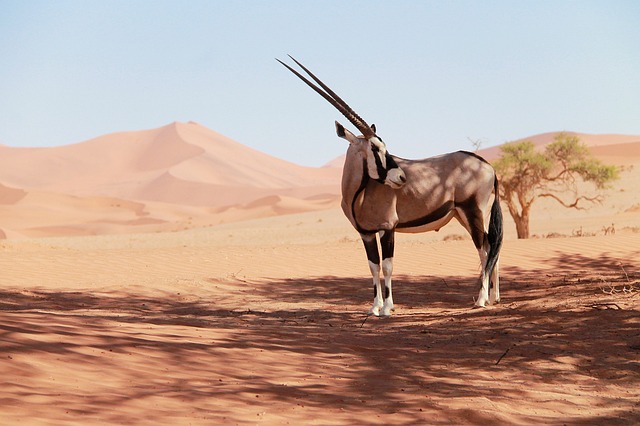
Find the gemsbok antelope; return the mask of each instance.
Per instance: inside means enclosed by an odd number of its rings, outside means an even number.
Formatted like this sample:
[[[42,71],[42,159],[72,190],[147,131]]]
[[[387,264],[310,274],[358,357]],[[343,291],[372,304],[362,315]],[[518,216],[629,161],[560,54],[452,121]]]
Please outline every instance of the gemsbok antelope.
[[[392,289],[392,278],[395,231],[414,233],[438,230],[454,218],[468,231],[479,253],[482,269],[480,278],[481,286],[475,305],[479,307],[499,302],[499,281],[498,262],[503,236],[503,224],[496,173],[489,163],[474,153],[461,151],[419,160],[407,160],[389,154],[383,141],[376,133],[375,125],[370,126],[334,92],[298,61],[289,57],[317,83],[320,88],[283,61],[277,60],[324,98],[351,122],[363,135],[356,136],[336,121],[337,135],[349,141],[342,177],[342,210],[355,229],[359,232],[363,241],[374,285],[374,301],[369,313],[378,316],[389,316],[394,308]],[[382,257],[381,266],[377,235],[379,235]],[[380,279],[380,268],[384,278],[384,293]]]

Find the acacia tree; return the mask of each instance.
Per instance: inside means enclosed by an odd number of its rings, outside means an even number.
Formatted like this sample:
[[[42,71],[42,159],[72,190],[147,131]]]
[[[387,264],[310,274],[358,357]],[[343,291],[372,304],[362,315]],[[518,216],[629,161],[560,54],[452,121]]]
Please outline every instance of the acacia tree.
[[[534,143],[527,141],[510,143],[501,147],[502,156],[493,164],[500,178],[502,200],[507,204],[509,211],[515,222],[518,239],[529,238],[529,226],[531,206],[538,197],[550,197],[567,208],[584,209],[583,204],[601,202],[603,198],[601,192],[591,196],[578,194],[577,181],[592,183],[598,191],[606,189],[611,181],[617,180],[619,171],[616,166],[606,165],[593,157],[590,153],[587,146],[580,142],[579,137],[560,132],[551,144],[547,145],[542,152],[536,151]]]

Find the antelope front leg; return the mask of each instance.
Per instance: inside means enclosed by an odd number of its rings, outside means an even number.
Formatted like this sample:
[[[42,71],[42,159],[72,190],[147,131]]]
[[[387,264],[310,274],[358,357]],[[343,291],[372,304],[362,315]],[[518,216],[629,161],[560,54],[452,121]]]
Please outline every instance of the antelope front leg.
[[[373,305],[369,311],[370,316],[371,315],[379,316],[384,303],[383,300],[383,296],[380,279],[380,257],[379,255],[377,239],[375,234],[362,234],[361,237],[364,244],[373,280],[374,296],[374,300]]]
[[[393,229],[389,231],[380,231],[380,240],[383,258],[382,265],[382,269],[384,277],[385,286],[384,291],[384,302],[380,316],[390,316],[394,308],[392,289],[393,256],[394,250],[394,237],[395,233]]]

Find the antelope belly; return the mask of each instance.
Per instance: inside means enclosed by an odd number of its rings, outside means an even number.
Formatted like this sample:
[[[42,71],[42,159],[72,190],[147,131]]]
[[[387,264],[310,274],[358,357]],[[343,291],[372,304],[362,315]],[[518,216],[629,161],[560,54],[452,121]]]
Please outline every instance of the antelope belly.
[[[413,221],[405,226],[401,222],[396,229],[397,232],[408,233],[418,233],[432,231],[437,231],[451,221],[451,220],[455,215],[455,211],[450,211],[441,217],[436,219],[429,218],[425,218],[425,220],[422,224],[420,221]]]

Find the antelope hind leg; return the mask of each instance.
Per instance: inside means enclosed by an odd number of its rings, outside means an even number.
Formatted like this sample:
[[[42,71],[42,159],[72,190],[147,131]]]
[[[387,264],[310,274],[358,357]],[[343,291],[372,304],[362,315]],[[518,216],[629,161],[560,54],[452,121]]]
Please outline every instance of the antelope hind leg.
[[[481,285],[479,293],[478,298],[475,303],[475,307],[485,307],[486,304],[489,303],[489,295],[490,273],[485,268],[487,260],[487,251],[483,247],[478,250],[480,258],[482,269],[480,280],[481,281]]]
[[[490,281],[491,285],[490,292],[490,296],[489,300],[490,304],[496,304],[500,302],[499,279],[499,260],[491,272]]]

